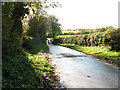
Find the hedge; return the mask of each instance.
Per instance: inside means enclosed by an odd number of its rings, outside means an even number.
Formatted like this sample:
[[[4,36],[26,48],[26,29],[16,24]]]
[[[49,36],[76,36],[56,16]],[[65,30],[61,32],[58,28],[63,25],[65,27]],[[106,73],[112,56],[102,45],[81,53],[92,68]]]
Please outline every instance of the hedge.
[[[57,39],[54,40],[55,45],[57,43],[63,44],[61,43],[66,44],[74,44],[84,46],[111,46],[111,50],[113,50],[120,51],[120,28],[118,29],[110,30],[103,32],[97,32],[92,34],[82,35],[73,37],[69,37]]]

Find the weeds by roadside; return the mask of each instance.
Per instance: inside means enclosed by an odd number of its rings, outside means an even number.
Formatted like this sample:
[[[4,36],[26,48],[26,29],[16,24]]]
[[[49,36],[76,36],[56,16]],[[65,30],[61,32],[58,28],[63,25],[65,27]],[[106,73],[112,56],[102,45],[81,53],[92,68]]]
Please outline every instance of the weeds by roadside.
[[[3,68],[2,69],[3,72],[2,77],[2,87],[5,88],[33,88],[56,89],[60,89],[61,85],[59,81],[59,79],[55,74],[54,69],[46,59],[41,56],[40,55],[44,52],[48,52],[48,49],[46,43],[45,45],[45,40],[44,42],[37,39],[34,39],[32,38],[27,41],[26,41],[29,46],[33,48],[25,48],[25,49],[23,53],[24,54],[18,55],[9,56],[7,59],[3,60],[2,65]]]

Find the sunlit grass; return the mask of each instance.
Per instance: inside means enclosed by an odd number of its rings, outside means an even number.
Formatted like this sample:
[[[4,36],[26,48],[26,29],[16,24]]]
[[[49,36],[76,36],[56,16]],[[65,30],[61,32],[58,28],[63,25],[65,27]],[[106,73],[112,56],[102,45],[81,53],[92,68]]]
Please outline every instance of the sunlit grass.
[[[101,46],[103,47],[97,46],[93,47],[93,46],[88,47],[90,46],[82,46],[71,44],[60,44],[60,45],[74,49],[85,53],[88,54],[99,56],[101,58],[103,58],[109,60],[116,60],[115,63],[116,61],[119,65],[120,61],[120,52],[112,51],[110,51],[110,47],[105,47]]]
[[[77,35],[59,35],[57,36],[55,37],[57,38],[61,38],[70,37],[79,36]]]
[[[42,57],[25,52],[26,56],[19,55],[13,56],[15,57],[10,57],[8,61],[3,61],[3,88],[7,87],[12,88],[38,88],[38,87],[40,88],[45,87],[49,88],[50,85],[54,84],[53,79],[53,71],[50,65],[47,60]],[[50,82],[51,79],[51,84]]]
[[[66,30],[62,31],[62,34],[67,33],[79,33],[81,31],[64,31]]]
[[[112,51],[108,50],[111,48],[109,47],[105,47],[95,46],[97,47],[89,46],[91,47],[87,46],[80,46],[72,44],[59,44],[63,46],[64,46],[77,50],[84,52],[88,54],[97,54],[102,56],[106,55],[104,56],[120,56],[120,52]]]
[[[31,46],[32,48],[28,50],[26,49],[25,48],[24,52],[20,55],[9,56],[7,60],[3,60],[2,65],[3,68],[2,69],[3,72],[2,77],[2,87],[5,88],[52,88],[50,89],[60,88],[59,80],[58,79],[53,70],[53,68],[47,60],[41,56],[43,53],[48,51],[48,49],[47,45],[43,42],[38,40],[40,42],[35,43],[36,41],[35,39],[35,42],[32,37],[31,39],[33,40],[27,43],[33,45]]]

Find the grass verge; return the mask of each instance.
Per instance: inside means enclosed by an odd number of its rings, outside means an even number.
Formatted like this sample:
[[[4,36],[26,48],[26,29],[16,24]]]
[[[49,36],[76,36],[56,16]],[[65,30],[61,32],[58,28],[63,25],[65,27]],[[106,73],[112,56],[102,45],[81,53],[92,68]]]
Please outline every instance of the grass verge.
[[[24,49],[26,50],[22,53],[24,54],[18,55],[10,56],[6,59],[2,60],[2,72],[2,87],[5,88],[34,88],[55,89],[57,88],[58,90],[61,86],[58,78],[55,74],[54,69],[46,59],[41,56],[40,56],[43,52],[47,52],[48,50],[48,48],[46,48],[45,42],[38,40],[40,42],[37,42],[37,39],[30,39],[31,42],[30,43],[26,42],[29,44],[31,44],[30,47],[33,47],[30,49]]]
[[[120,67],[120,52],[112,51],[110,51],[110,47],[98,47],[100,46],[96,47],[91,47],[85,46],[81,46],[70,44],[59,44],[62,46],[68,47],[72,49],[74,49],[78,51],[84,52],[84,53],[92,55],[103,60],[108,63],[113,64],[119,67]]]

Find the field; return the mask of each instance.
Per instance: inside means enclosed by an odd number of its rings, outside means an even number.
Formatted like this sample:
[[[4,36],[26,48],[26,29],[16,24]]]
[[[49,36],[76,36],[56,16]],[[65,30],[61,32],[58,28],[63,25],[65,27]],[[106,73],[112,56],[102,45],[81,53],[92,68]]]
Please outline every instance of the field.
[[[63,30],[62,33],[62,34],[67,33],[74,33],[75,34],[81,32],[79,31],[67,31]]]
[[[61,38],[72,37],[80,35],[85,35],[94,33],[107,31],[109,29],[105,29],[101,28],[102,29],[80,29],[76,30],[78,29],[74,30],[62,30],[62,33],[59,35],[55,37],[57,38]]]
[[[79,36],[77,35],[59,35],[57,36],[55,37],[57,38],[61,38],[70,37]]]

